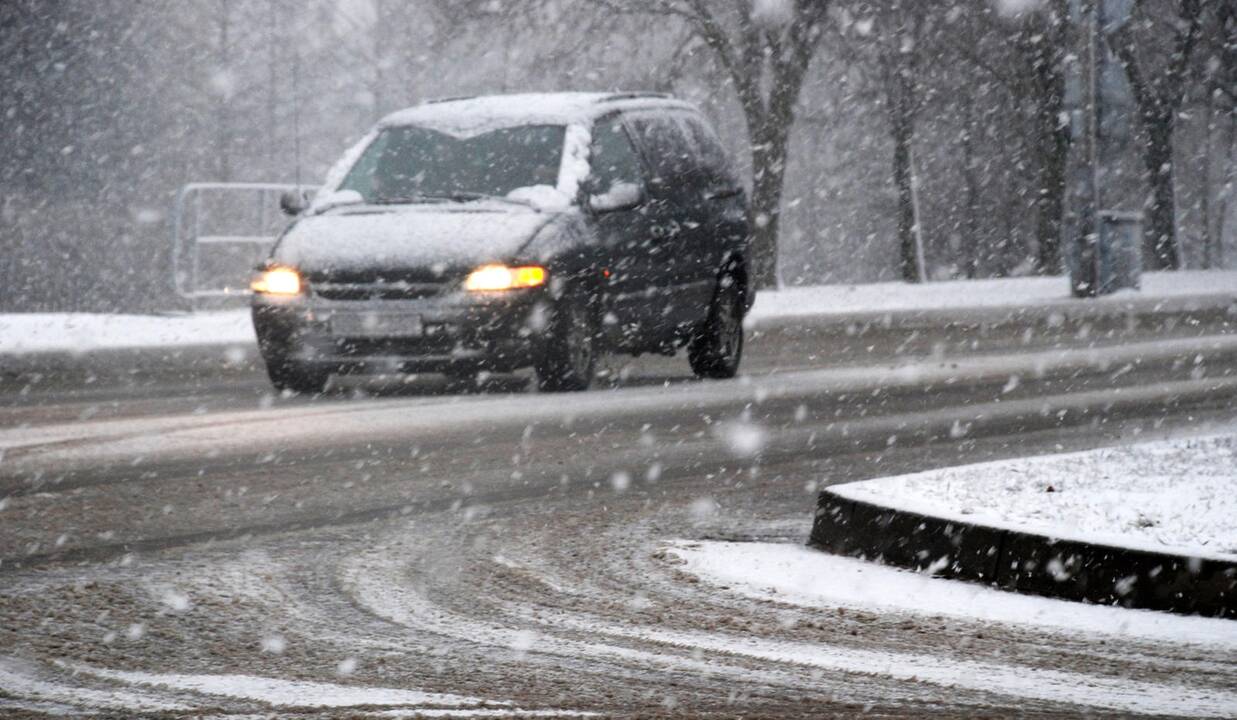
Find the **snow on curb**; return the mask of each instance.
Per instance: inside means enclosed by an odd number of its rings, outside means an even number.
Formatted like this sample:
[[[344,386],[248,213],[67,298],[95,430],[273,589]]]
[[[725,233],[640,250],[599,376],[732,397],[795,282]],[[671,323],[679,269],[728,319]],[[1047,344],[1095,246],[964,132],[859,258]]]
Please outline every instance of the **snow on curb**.
[[[902,282],[794,287],[758,293],[756,303],[749,316],[753,322],[786,317],[851,315],[861,313],[888,313],[1029,307],[1093,308],[1119,305],[1131,301],[1150,301],[1206,295],[1227,296],[1237,300],[1237,271],[1180,271],[1143,274],[1141,292],[1122,292],[1095,300],[1079,301],[1070,296],[1067,279],[1060,277],[1034,277],[947,281],[910,285]]]
[[[782,543],[707,541],[670,543],[665,552],[684,563],[676,568],[710,584],[750,598],[813,608],[834,608],[950,617],[981,624],[998,623],[1064,634],[1076,640],[1080,634],[1156,643],[1181,643],[1210,647],[1222,652],[1237,652],[1237,623],[1224,619],[1180,616],[1164,613],[1085,604],[1034,596],[1018,595],[987,587],[823,553],[810,548]]]
[[[946,468],[831,487],[831,491],[843,498],[973,524],[1035,533],[1065,540],[1237,562],[1237,434],[1131,445]]]
[[[810,542],[819,549],[955,578],[980,581],[1015,591],[1074,600],[1221,617],[1237,617],[1237,556],[1231,519],[1237,506],[1230,488],[1237,477],[1237,435],[1225,435],[959,467],[831,487],[821,492]]]

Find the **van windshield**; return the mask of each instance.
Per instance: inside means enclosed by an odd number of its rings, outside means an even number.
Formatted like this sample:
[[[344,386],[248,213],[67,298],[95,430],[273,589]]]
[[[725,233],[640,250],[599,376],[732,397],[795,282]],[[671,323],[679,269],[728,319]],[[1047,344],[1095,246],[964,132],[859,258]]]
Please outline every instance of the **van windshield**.
[[[531,125],[497,130],[466,138],[460,138],[422,127],[410,126],[387,128],[371,143],[349,172],[339,189],[357,191],[367,203],[394,203],[441,199],[468,199],[492,196],[505,196],[516,189],[537,186],[556,186],[564,143],[565,127],[552,125]]]

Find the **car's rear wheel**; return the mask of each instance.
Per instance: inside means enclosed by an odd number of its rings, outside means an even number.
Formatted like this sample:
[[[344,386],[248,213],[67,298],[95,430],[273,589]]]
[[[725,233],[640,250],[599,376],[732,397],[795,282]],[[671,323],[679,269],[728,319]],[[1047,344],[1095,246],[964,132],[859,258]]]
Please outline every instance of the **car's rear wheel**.
[[[547,336],[538,351],[535,366],[539,387],[543,390],[555,392],[581,391],[588,389],[592,382],[598,351],[598,337],[596,320],[586,294],[577,290],[564,295],[557,304]]]
[[[707,319],[690,340],[688,347],[688,357],[692,370],[698,377],[712,379],[733,378],[737,373],[741,361],[744,341],[743,326],[744,307],[742,289],[738,278],[731,274],[726,274],[719,280]]]
[[[321,394],[325,389],[329,379],[330,373],[287,358],[269,358],[266,363],[268,375],[275,388],[282,392],[288,392],[304,395],[314,395]]]

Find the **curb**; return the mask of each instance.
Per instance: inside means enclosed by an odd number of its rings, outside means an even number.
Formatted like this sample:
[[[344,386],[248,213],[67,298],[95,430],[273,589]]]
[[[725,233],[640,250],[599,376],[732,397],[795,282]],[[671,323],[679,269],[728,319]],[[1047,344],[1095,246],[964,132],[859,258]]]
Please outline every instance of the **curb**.
[[[1058,539],[1039,534],[966,523],[849,499],[827,489],[820,493],[809,546],[835,554],[871,560],[914,571],[928,571],[940,577],[978,582],[1009,591],[1075,601],[1222,618],[1237,618],[1237,561],[1226,561]]]

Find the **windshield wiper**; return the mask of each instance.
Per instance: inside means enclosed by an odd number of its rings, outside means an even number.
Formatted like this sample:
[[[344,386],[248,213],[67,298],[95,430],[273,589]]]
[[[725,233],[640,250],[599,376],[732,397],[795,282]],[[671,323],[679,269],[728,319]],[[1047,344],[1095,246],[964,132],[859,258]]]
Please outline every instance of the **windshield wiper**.
[[[488,196],[482,193],[451,192],[447,193],[418,193],[413,195],[398,197],[378,197],[373,204],[385,205],[400,204],[413,204],[444,201],[461,202],[467,202],[482,199]]]
[[[381,197],[375,200],[374,204],[382,205],[403,204],[413,204],[446,201],[461,203],[490,200],[536,208],[534,204],[526,200],[478,192],[455,191],[443,193],[421,193],[404,197],[391,198]]]

